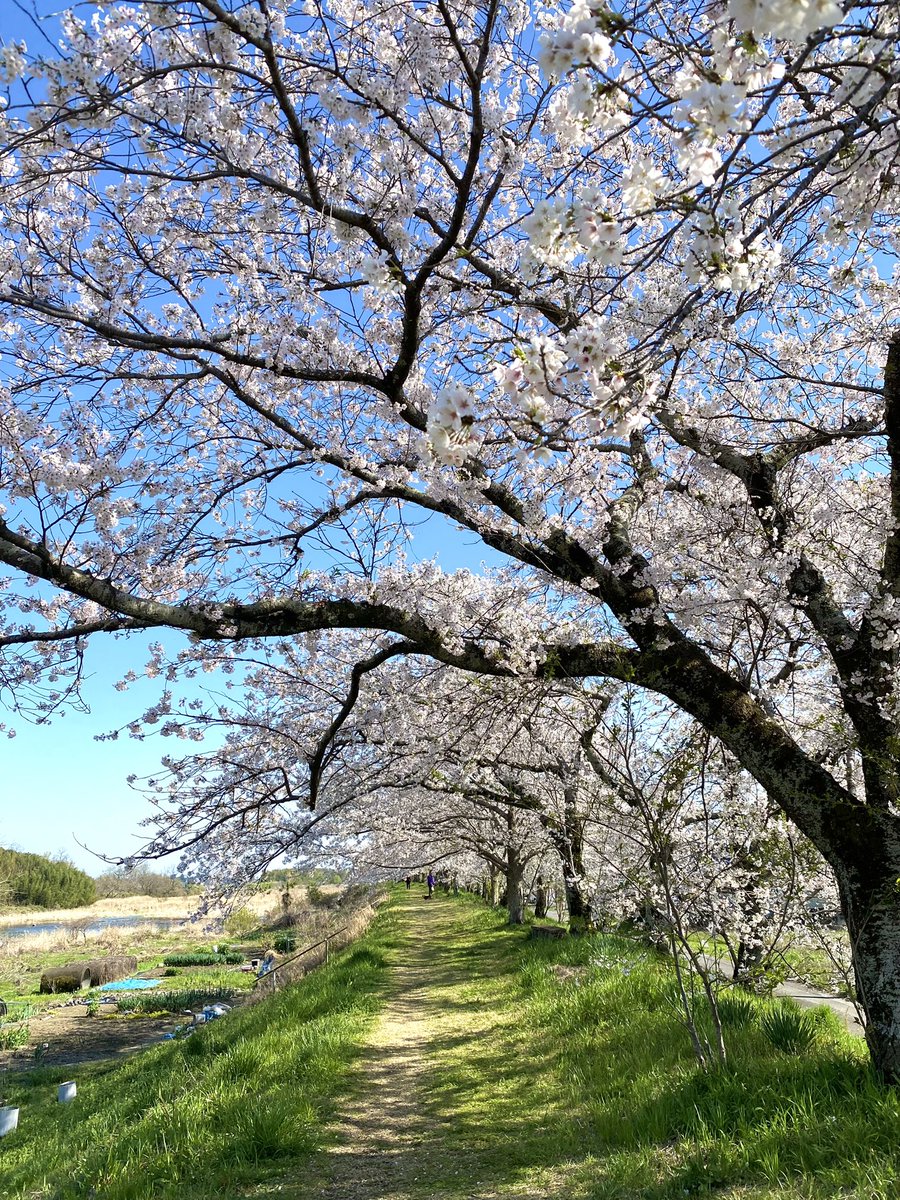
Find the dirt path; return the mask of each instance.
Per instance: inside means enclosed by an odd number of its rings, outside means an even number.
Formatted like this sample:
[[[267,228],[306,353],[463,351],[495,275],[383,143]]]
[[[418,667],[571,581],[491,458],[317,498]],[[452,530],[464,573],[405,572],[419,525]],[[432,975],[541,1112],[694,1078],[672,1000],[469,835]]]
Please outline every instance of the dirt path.
[[[441,958],[441,924],[447,915],[439,901],[431,902],[421,897],[421,885],[401,910],[400,918],[408,931],[403,940],[403,954],[392,963],[391,992],[357,1066],[356,1087],[343,1106],[344,1114],[332,1130],[337,1143],[313,1162],[311,1173],[294,1195],[319,1200],[402,1200],[412,1191],[419,1192],[428,1173],[429,1144],[435,1136],[435,1120],[422,1112],[421,1092],[427,1048],[439,1018],[439,1010],[427,990],[453,971]]]
[[[583,1142],[580,1129],[590,1130],[589,1115],[575,1107],[564,1076],[558,1074],[552,1039],[539,1041],[520,1026],[515,1006],[505,1002],[517,978],[519,954],[512,934],[468,920],[465,908],[439,895],[427,902],[419,888],[397,905],[399,929],[384,1006],[354,1067],[351,1089],[341,1102],[341,1113],[327,1131],[327,1147],[314,1156],[300,1179],[293,1174],[263,1181],[243,1195],[258,1200],[579,1200],[601,1195],[637,1195],[615,1189],[612,1177],[603,1184],[606,1167]],[[829,998],[791,993],[801,1003],[820,1003]]]

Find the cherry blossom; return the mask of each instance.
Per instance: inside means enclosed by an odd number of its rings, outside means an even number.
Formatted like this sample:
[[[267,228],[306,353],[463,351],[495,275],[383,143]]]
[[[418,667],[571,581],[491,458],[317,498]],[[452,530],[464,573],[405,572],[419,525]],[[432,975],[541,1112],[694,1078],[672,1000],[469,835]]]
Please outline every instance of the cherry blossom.
[[[0,607],[0,683],[5,701],[45,717],[76,698],[87,639],[173,629],[172,663],[150,656],[165,683],[231,669],[266,645],[285,656],[323,635],[311,653],[354,667],[339,648],[355,635],[399,640],[408,654],[481,676],[537,682],[615,680],[664,698],[703,726],[828,861],[838,880],[877,1069],[900,1079],[900,948],[894,911],[882,902],[900,873],[900,768],[895,751],[900,705],[900,490],[898,294],[898,36],[891,6],[790,2],[768,5],[650,4],[620,13],[602,6],[392,3],[108,3],[62,15],[59,47],[5,45],[0,123]],[[504,567],[449,573],[414,557],[420,519],[482,547]],[[263,855],[281,844],[275,827],[260,834]],[[216,851],[227,875],[231,845]]]

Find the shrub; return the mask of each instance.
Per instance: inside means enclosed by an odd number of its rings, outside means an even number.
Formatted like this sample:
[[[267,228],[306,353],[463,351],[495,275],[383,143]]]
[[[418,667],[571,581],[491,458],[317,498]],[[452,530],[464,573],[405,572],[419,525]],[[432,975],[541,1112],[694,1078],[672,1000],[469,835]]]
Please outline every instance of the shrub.
[[[217,986],[209,986],[201,988],[146,992],[120,996],[117,1000],[118,1012],[150,1013],[163,1011],[177,1012],[219,1000],[230,1001],[236,993],[236,988]]]
[[[274,938],[272,944],[274,950],[278,953],[293,953],[297,948],[297,938],[295,934],[291,933],[279,933]]]
[[[349,904],[355,905],[364,897],[371,895],[372,890],[370,886],[365,884],[355,884],[341,891],[328,891],[314,883],[310,883],[306,886],[305,901],[310,908],[335,909]]]
[[[732,992],[718,996],[717,1005],[720,1020],[723,1025],[735,1027],[743,1027],[753,1023],[757,1014],[757,1007],[749,997]]]
[[[253,933],[259,926],[259,918],[247,907],[242,907],[235,910],[227,916],[224,922],[224,927],[227,933],[234,937],[242,937]]]
[[[817,1023],[815,1017],[792,1004],[778,1004],[762,1015],[760,1024],[763,1034],[772,1045],[786,1053],[795,1053],[808,1049],[817,1037]]]

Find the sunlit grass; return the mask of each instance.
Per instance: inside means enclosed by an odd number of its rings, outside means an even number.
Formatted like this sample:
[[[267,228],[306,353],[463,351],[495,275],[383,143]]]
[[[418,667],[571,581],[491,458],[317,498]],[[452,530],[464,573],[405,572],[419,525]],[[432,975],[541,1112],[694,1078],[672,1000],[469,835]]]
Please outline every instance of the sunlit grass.
[[[809,1047],[773,1045],[767,1036],[786,1003],[743,996],[726,1030],[729,1065],[707,1073],[698,1069],[675,1005],[672,975],[666,961],[626,939],[607,936],[539,942],[503,927],[501,917],[467,900],[452,907],[447,932],[451,959],[472,972],[434,990],[442,1012],[428,1094],[443,1150],[432,1147],[432,1157],[452,1166],[428,1183],[438,1196],[461,1200],[481,1188],[493,1195],[566,1196],[606,1200],[681,1200],[684,1196],[714,1195],[735,1200],[838,1199],[895,1200],[900,1193],[900,1092],[878,1085],[869,1068],[864,1043],[846,1033],[837,1018],[824,1008],[801,1015],[815,1027]],[[475,1023],[474,1040],[460,1036]]]
[[[414,1168],[404,1172],[403,1200],[468,1200],[472,1197],[592,1200],[670,1200],[713,1195],[722,1200],[895,1200],[900,1193],[900,1091],[880,1087],[869,1070],[864,1043],[850,1036],[827,1010],[812,1010],[808,1046],[783,1029],[785,1003],[732,992],[726,1023],[728,1066],[707,1073],[698,1068],[679,1017],[670,967],[661,957],[623,936],[533,940],[470,897],[436,897],[425,932],[411,911],[399,936],[396,909],[409,901],[401,895],[362,941],[295,987],[200,1030],[181,1044],[157,1048],[117,1068],[79,1069],[77,1104],[57,1107],[54,1087],[71,1069],[19,1077],[6,1091],[23,1107],[19,1130],[0,1147],[0,1194],[13,1200],[64,1200],[91,1195],[107,1200],[184,1200],[282,1194],[312,1200],[306,1180],[327,1177],[327,1160],[307,1175],[309,1156],[322,1146],[339,1094],[351,1114],[361,1081],[347,1072],[385,993],[388,955],[399,961],[417,937],[417,955],[428,958],[432,1036],[416,1111],[428,1134],[408,1145]]]
[[[183,1042],[162,1044],[118,1066],[77,1067],[78,1099],[71,1105],[56,1104],[56,1083],[73,1076],[72,1068],[37,1071],[6,1077],[6,1102],[21,1106],[19,1129],[4,1140],[0,1157],[0,1193],[5,1200],[96,1196],[111,1200],[197,1200],[233,1194],[236,1187],[257,1180],[260,1171],[280,1169],[310,1154],[321,1143],[324,1118],[331,1112],[347,1070],[382,999],[387,949],[395,936],[395,915],[383,908],[367,935],[300,983],[198,1030]]]

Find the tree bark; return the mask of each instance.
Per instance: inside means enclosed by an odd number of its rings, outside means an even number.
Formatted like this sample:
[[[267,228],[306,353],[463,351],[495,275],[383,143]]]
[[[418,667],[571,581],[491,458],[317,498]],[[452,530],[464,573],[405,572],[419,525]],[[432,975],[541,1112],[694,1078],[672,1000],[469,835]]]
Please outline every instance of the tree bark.
[[[583,930],[590,929],[593,925],[594,914],[592,905],[586,894],[583,884],[583,873],[565,863],[563,869],[563,880],[566,905],[570,927],[574,930]]]
[[[523,886],[525,866],[516,854],[510,849],[507,859],[506,884],[506,904],[508,915],[508,924],[513,925],[520,925],[524,923],[524,890]]]
[[[594,916],[592,905],[584,887],[585,874],[583,841],[584,819],[578,814],[574,789],[567,786],[562,820],[549,814],[538,813],[540,822],[548,834],[560,858],[566,904],[570,926],[574,930],[590,929],[593,925]]]
[[[500,889],[502,876],[496,866],[489,864],[489,903],[492,908],[498,907],[500,903]]]
[[[542,876],[538,875],[536,881],[535,908],[535,918],[540,919],[546,918],[548,910],[548,893]]]
[[[900,831],[888,841],[886,837],[884,849],[891,854],[872,854],[870,861],[850,867],[838,866],[836,872],[852,950],[857,997],[866,1017],[866,1037],[874,1068],[885,1082],[900,1085]]]

